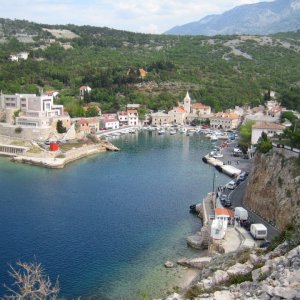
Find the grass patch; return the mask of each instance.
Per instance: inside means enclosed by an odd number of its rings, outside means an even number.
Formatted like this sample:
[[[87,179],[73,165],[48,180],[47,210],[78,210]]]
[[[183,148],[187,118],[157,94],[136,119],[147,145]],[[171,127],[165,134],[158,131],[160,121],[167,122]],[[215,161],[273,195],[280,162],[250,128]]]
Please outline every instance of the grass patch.
[[[244,282],[248,281],[252,282],[252,276],[251,271],[250,273],[243,275],[234,275],[229,278],[228,283],[229,285],[236,284],[240,284]]]
[[[40,153],[43,151],[38,147],[34,146],[30,148],[27,152],[27,153],[31,153],[36,154]]]
[[[11,145],[20,146],[25,146],[26,145],[25,141],[19,140],[15,140],[10,143]]]

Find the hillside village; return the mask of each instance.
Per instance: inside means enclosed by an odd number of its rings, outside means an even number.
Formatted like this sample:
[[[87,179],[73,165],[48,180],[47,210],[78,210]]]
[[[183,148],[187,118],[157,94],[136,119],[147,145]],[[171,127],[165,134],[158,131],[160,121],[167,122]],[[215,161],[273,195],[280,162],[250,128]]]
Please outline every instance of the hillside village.
[[[16,137],[31,139],[39,141],[44,141],[61,132],[57,132],[57,122],[60,121],[67,132],[73,130],[73,135],[68,134],[68,139],[82,138],[90,134],[96,134],[105,130],[116,129],[126,126],[140,128],[144,126],[166,127],[173,126],[195,125],[207,124],[211,129],[236,130],[243,120],[253,119],[257,124],[253,127],[254,132],[253,137],[252,144],[256,143],[261,134],[261,131],[257,133],[257,129],[268,130],[268,134],[273,134],[282,132],[285,127],[291,125],[289,122],[282,125],[278,124],[280,114],[287,109],[283,107],[275,100],[271,100],[266,103],[266,107],[246,108],[237,107],[222,112],[214,113],[210,106],[192,100],[188,91],[182,102],[168,112],[162,111],[148,113],[141,120],[139,117],[139,110],[141,106],[138,104],[127,104],[126,109],[115,113],[109,113],[101,114],[101,109],[97,103],[88,103],[83,107],[85,111],[92,110],[94,114],[94,117],[75,118],[71,118],[65,110],[63,105],[54,104],[55,99],[60,93],[56,91],[49,91],[39,96],[34,94],[21,94],[9,95],[1,93],[0,98],[0,111],[1,121],[0,126],[1,134]],[[79,96],[81,100],[86,93],[90,93],[92,89],[88,86],[82,86],[79,90]]]

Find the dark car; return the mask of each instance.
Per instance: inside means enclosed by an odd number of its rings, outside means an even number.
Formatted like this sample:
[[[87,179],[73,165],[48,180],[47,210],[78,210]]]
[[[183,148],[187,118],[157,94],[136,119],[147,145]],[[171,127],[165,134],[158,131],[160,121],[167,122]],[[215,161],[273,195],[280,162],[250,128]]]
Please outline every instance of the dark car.
[[[221,194],[220,199],[221,202],[223,202],[227,200],[228,199],[228,195],[224,194]]]
[[[228,197],[224,202],[223,206],[224,205],[226,207],[231,207],[232,205],[231,201]]]
[[[271,245],[270,241],[266,241],[262,243],[261,243],[259,247],[262,248],[267,248]]]
[[[247,230],[250,231],[250,229],[252,222],[248,220],[246,220],[240,223],[242,227],[243,227]]]

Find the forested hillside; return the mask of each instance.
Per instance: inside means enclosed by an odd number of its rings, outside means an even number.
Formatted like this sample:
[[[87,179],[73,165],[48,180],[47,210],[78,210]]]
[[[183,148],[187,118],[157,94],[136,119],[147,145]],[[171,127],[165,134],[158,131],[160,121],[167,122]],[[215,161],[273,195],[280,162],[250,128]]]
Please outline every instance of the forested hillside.
[[[58,90],[60,94],[58,101],[65,104],[72,116],[83,114],[79,100],[79,86],[88,84],[92,89],[92,93],[84,98],[86,102],[92,101],[99,102],[103,111],[113,112],[121,108],[125,103],[132,102],[140,103],[151,109],[169,109],[189,90],[193,99],[210,105],[217,111],[230,107],[243,104],[256,105],[264,101],[264,92],[270,89],[278,92],[284,102],[293,108],[300,108],[300,32],[284,33],[268,37],[250,36],[217,36],[213,37],[197,36],[175,36],[142,34],[88,26],[54,26],[37,24],[25,21],[0,19],[0,89],[5,93],[38,93],[40,88],[46,90]],[[18,53],[27,50],[30,54],[28,60],[8,61],[9,55]],[[148,74],[142,78],[138,70],[143,68]]]

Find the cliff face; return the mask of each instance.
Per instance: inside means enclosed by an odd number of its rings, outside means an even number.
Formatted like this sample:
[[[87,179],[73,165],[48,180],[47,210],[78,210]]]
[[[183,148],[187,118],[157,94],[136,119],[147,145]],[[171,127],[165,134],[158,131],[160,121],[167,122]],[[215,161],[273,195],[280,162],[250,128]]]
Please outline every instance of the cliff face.
[[[285,228],[285,226],[293,221],[300,223],[300,158],[298,158],[296,154],[283,149],[275,149],[275,148],[266,154],[257,154],[254,160],[252,167],[251,175],[249,178],[244,201],[245,205],[267,220],[271,221],[274,224],[281,230]]]

